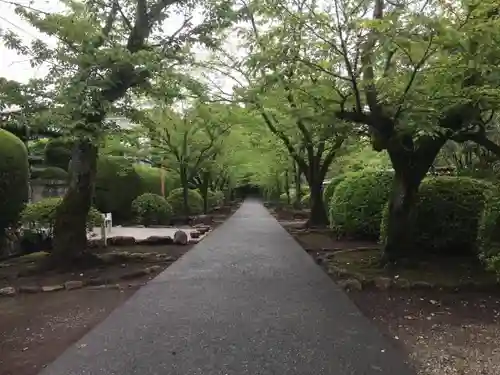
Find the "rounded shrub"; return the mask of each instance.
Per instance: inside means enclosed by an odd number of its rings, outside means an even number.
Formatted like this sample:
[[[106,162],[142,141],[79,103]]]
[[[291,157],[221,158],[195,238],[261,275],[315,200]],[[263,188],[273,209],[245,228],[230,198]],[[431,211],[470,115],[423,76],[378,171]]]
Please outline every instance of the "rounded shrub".
[[[424,180],[419,191],[419,199],[414,212],[413,236],[416,248],[426,252],[452,254],[463,254],[477,251],[477,245],[478,231],[485,207],[492,188],[491,183],[467,177],[440,176]]]
[[[168,203],[171,205],[174,214],[180,216],[185,214],[184,209],[183,192],[183,188],[179,188],[171,191],[171,192],[167,199]],[[188,189],[188,198],[189,214],[193,214],[195,215],[203,213],[203,199],[197,190]]]
[[[480,258],[487,264],[490,269],[496,272],[500,278],[500,194],[500,190],[497,186],[488,191],[488,193],[486,201],[480,221],[478,229],[477,245]]]
[[[41,229],[45,229],[52,235],[56,217],[56,212],[57,208],[62,201],[62,198],[58,197],[52,197],[43,199],[35,203],[28,204],[21,213],[20,220],[23,225],[30,228]],[[96,208],[91,207],[88,214],[87,221],[87,229],[92,230],[93,228],[101,225],[103,221],[102,214]]]
[[[134,169],[140,178],[141,188],[141,193],[154,193],[152,194],[162,195],[161,187],[161,183],[162,173],[160,168],[158,168],[142,165],[134,165]],[[172,190],[179,185],[179,179],[172,176],[172,174],[165,171],[163,179],[165,190],[165,194],[168,195],[168,192]]]
[[[68,170],[70,161],[72,156],[73,143],[70,141],[56,138],[51,140],[47,143],[45,147],[44,154],[45,164],[51,166],[60,168],[66,171]]]
[[[41,169],[32,170],[31,174],[31,178],[35,179],[52,180],[59,180],[64,181],[68,180],[69,176],[68,172],[61,168],[49,166]]]
[[[214,191],[209,189],[208,194],[208,202],[209,208],[214,208],[223,205],[224,201],[224,194],[223,192],[218,190]]]
[[[29,167],[27,151],[23,142],[17,137],[8,131],[0,129],[0,240],[3,236],[4,230],[8,227],[16,224],[19,214],[22,210],[29,196]]]
[[[165,198],[159,195],[150,193],[146,193],[137,197],[132,203],[132,210],[138,222],[146,226],[154,224],[168,224],[172,214],[172,208]]]
[[[100,211],[106,213],[110,212],[113,216],[113,220],[118,222],[132,219],[131,205],[133,200],[141,194],[141,183],[140,178],[129,161],[121,157],[115,157],[111,156],[103,157],[102,156],[98,159],[95,187],[94,204]]]
[[[329,207],[329,203],[334,194],[335,190],[339,183],[343,181],[348,175],[346,174],[341,174],[331,179],[328,184],[324,187],[323,194],[323,201],[326,207]]]
[[[358,239],[377,239],[379,236],[379,232],[383,208],[389,198],[393,176],[393,172],[381,171],[365,170],[351,173],[339,182],[329,203],[329,217],[332,228],[340,235]]]

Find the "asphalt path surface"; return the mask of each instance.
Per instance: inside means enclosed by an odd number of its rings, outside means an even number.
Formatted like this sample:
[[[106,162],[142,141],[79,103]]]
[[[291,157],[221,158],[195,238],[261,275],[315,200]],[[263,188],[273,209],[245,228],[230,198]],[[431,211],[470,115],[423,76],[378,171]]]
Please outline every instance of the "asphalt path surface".
[[[296,375],[379,375],[414,375],[404,354],[369,321],[268,212],[260,202],[249,200],[229,219],[183,257],[150,282],[43,371],[42,375]]]

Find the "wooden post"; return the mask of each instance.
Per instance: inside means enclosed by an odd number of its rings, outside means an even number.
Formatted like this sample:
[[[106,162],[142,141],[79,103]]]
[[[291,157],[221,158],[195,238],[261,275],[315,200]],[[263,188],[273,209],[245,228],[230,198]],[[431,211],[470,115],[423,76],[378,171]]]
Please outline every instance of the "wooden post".
[[[161,166],[160,169],[160,176],[161,182],[160,180],[161,186],[161,193],[164,198],[165,196],[165,172],[163,168]]]

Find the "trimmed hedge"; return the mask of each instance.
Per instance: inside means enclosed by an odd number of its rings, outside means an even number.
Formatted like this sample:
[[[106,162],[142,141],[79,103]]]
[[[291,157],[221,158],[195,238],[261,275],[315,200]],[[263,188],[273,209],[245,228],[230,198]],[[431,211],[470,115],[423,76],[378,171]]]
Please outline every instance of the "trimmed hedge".
[[[185,214],[184,210],[183,195],[183,188],[173,189],[166,201],[171,205],[174,215],[181,216]],[[203,198],[197,190],[188,189],[188,198],[189,214],[196,215],[203,213]]]
[[[208,202],[209,208],[214,208],[220,206],[222,206],[224,202],[224,194],[223,192],[218,190],[214,191],[212,190],[208,190]]]
[[[70,162],[72,155],[73,142],[67,140],[59,139],[52,139],[47,143],[45,147],[44,154],[45,164],[51,166],[60,168],[68,172]]]
[[[20,216],[22,224],[31,227],[48,229],[49,233],[49,236],[52,236],[55,223],[57,206],[62,202],[62,198],[58,197],[52,197],[50,198],[46,198],[35,203],[30,203],[25,207]],[[102,225],[103,220],[102,215],[98,210],[93,207],[92,206],[88,213],[87,222],[87,228],[90,232],[94,227]]]
[[[484,213],[493,185],[487,182],[467,177],[438,176],[424,180],[419,190],[419,198],[414,211],[414,222],[411,229],[415,248],[424,253],[455,254],[468,254],[475,253],[480,249],[479,237],[487,237],[486,232],[490,232],[492,228],[479,230],[480,224],[484,220]],[[384,218],[381,227],[381,242],[385,243],[386,226],[388,217],[388,204],[383,211]]]
[[[50,180],[54,180],[67,181],[69,178],[69,173],[65,170],[58,167],[49,166],[45,168],[33,170],[31,173],[31,178],[35,179]]]
[[[335,192],[336,187],[347,177],[348,177],[348,174],[341,174],[331,179],[329,183],[324,187],[323,196],[323,200],[326,207],[329,207],[329,203]]]
[[[352,172],[341,181],[337,186],[329,204],[329,217],[331,227],[340,235],[358,239],[378,239],[383,208],[388,200],[390,194],[392,181],[394,176],[393,172],[381,171],[367,171]]]
[[[137,197],[132,203],[132,210],[138,222],[146,226],[154,224],[168,224],[172,215],[172,208],[165,198],[159,195],[150,193],[146,193]]]
[[[10,226],[15,225],[20,213],[29,197],[29,166],[27,150],[23,142],[13,134],[5,130],[0,129],[0,240],[3,236],[4,230]]]
[[[162,195],[161,188],[161,169],[159,168],[136,164],[134,167],[135,172],[139,175],[141,182],[141,193],[151,193],[159,195]],[[165,172],[164,178],[165,194],[168,195],[168,192],[179,186],[179,178],[173,178],[172,173]]]
[[[100,211],[106,213],[111,212],[113,216],[113,220],[117,222],[129,220],[133,218],[131,207],[132,201],[141,194],[141,181],[139,175],[137,174],[129,161],[121,157],[107,156],[101,156],[98,161],[95,185],[94,204]]]

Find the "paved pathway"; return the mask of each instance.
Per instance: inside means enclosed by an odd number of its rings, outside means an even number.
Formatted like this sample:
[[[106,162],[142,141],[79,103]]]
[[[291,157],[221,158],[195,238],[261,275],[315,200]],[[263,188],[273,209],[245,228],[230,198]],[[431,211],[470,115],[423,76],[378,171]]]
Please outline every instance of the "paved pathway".
[[[404,364],[405,356],[391,345],[358,310],[344,294],[285,231],[259,202],[247,201],[232,217],[186,255],[140,290],[105,320],[42,372],[43,375],[306,375],[410,375],[414,373]]]

